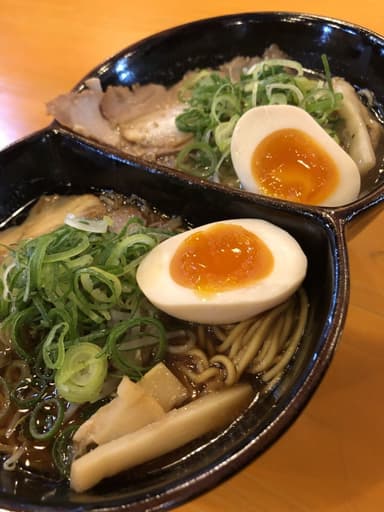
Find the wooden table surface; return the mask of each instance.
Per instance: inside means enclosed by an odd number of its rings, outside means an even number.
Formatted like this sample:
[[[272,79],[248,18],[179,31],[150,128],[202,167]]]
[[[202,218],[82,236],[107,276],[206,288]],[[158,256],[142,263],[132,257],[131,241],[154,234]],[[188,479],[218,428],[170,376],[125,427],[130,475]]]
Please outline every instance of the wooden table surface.
[[[273,447],[239,474],[212,491],[180,507],[179,512],[227,512],[237,510],[245,512],[373,512],[384,510],[384,412],[383,408],[384,368],[384,210],[349,244],[351,272],[351,296],[349,312],[343,336],[330,370],[306,410],[284,436]],[[35,130],[47,125],[49,121],[45,113],[45,103],[60,93],[67,91],[87,72],[103,60],[131,43],[160,30],[188,21],[228,13],[273,10],[308,12],[344,19],[364,26],[384,35],[384,6],[381,0],[365,0],[361,2],[326,0],[309,1],[199,0],[188,2],[180,0],[150,0],[140,3],[116,0],[110,3],[98,0],[0,0],[0,149]]]

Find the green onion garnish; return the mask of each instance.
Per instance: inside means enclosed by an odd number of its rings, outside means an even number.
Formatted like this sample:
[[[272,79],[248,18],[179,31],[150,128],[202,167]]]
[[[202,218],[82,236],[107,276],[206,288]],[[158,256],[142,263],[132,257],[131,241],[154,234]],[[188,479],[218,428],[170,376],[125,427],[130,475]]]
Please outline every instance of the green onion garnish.
[[[58,370],[55,375],[55,384],[58,391],[63,398],[70,402],[77,403],[92,402],[98,398],[108,370],[108,365],[107,358],[98,345],[88,342],[82,342],[72,346],[66,351],[63,364]]]
[[[148,227],[137,217],[130,218],[119,234],[109,230],[110,218],[97,221],[70,217],[70,225],[64,225],[54,231],[31,240],[23,241],[11,251],[0,267],[2,282],[0,305],[2,331],[21,360],[29,365],[34,376],[45,385],[37,385],[32,378],[21,383],[11,394],[16,407],[29,409],[43,398],[45,386],[54,381],[61,396],[71,402],[80,403],[97,400],[107,374],[108,366],[112,365],[120,371],[137,377],[149,369],[164,352],[165,338],[160,321],[149,318],[158,314],[144,298],[136,282],[136,269],[145,254],[160,241],[174,234],[160,228]],[[130,337],[130,321],[135,328],[135,351],[125,347],[121,352],[120,342]],[[130,355],[145,353],[145,363],[138,364]]]
[[[62,423],[64,415],[64,406],[61,400],[53,397],[42,401],[38,403],[32,412],[29,418],[29,430],[32,437],[37,440],[44,441],[53,437],[59,429]]]
[[[64,478],[69,478],[69,470],[73,455],[72,438],[79,426],[76,424],[72,424],[68,426],[58,434],[54,441],[51,452],[54,463],[60,474]]]
[[[106,344],[106,348],[107,352],[111,357],[114,366],[135,381],[140,379],[146,372],[163,358],[166,348],[166,335],[164,327],[158,320],[148,317],[140,317],[121,322],[112,329],[108,337]],[[151,354],[145,364],[138,360],[136,356],[136,350],[142,346],[151,347],[155,349]]]
[[[230,77],[222,76],[216,72],[203,71],[197,74],[194,79],[187,80],[180,94],[181,101],[185,102],[185,109],[175,120],[178,130],[193,133],[193,140],[178,153],[175,167],[187,173],[220,182],[236,184],[236,177],[230,158],[230,142],[233,130],[239,117],[250,108],[261,105],[282,104],[294,105],[305,109],[338,142],[335,128],[339,119],[338,110],[343,96],[334,92],[327,57],[322,55],[324,78],[311,76],[305,76],[303,68],[299,62],[289,59],[271,59],[258,62],[243,73],[238,81],[233,82]]]
[[[12,400],[19,409],[29,409],[37,404],[44,395],[47,386],[45,381],[37,377],[32,378],[26,378],[19,382],[16,387],[11,390],[10,396]]]

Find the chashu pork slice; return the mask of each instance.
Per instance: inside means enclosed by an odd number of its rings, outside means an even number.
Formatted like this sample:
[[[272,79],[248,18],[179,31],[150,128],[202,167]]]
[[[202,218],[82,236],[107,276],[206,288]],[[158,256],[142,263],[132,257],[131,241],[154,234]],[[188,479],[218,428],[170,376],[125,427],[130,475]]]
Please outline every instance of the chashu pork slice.
[[[157,156],[175,153],[192,138],[192,134],[180,131],[176,125],[176,117],[183,112],[186,105],[179,100],[180,89],[185,85],[183,81],[167,89],[160,85],[152,86],[150,90],[154,93],[147,96],[145,103],[146,109],[143,108],[140,115],[131,115],[130,118],[126,117],[124,121],[120,123],[120,131],[122,138],[129,144],[129,150],[138,156],[156,157]],[[137,90],[133,89],[131,92],[132,96],[138,93],[142,87],[144,91],[148,91],[150,86],[141,86]]]
[[[24,239],[32,239],[44,234],[52,231],[62,225],[68,213],[78,216],[93,218],[105,215],[106,211],[105,207],[101,200],[93,194],[73,195],[66,196],[54,194],[41,197],[32,208],[27,218],[21,225],[9,228],[0,233],[0,259],[8,252],[7,247],[11,246]]]
[[[147,114],[135,119],[128,123],[121,126],[121,134],[131,145],[131,149],[134,154],[138,156],[153,155],[157,156],[175,153],[187,143],[192,137],[191,133],[181,132],[177,127],[175,123],[175,118],[184,111],[184,107],[181,103],[166,104],[163,109]]]
[[[136,85],[132,87],[122,86],[108,86],[102,98],[100,106],[102,114],[109,122],[112,126],[116,126],[128,123],[137,118],[160,109],[169,96],[167,89],[161,84],[152,84]]]
[[[103,95],[99,79],[95,78],[86,81],[86,88],[79,92],[72,92],[60,95],[47,104],[47,112],[63,125],[79,134],[116,147],[119,145],[119,133],[111,127],[108,121],[102,114],[100,107]]]

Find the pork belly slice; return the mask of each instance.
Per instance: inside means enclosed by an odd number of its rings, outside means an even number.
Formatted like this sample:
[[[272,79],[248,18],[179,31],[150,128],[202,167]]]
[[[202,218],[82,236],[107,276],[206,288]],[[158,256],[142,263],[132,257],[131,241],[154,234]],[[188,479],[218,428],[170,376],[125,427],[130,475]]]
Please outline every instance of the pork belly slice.
[[[112,126],[115,126],[129,122],[136,118],[154,111],[161,109],[165,102],[168,101],[169,95],[165,87],[159,84],[147,84],[145,85],[136,85],[131,88],[124,86],[108,86],[102,98],[100,106],[102,113]]]
[[[176,128],[175,117],[184,110],[184,105],[178,100],[178,94],[183,81],[168,89],[162,85],[156,84],[138,85],[131,88],[122,86],[109,86],[105,92],[102,91],[99,79],[93,78],[86,82],[87,88],[79,92],[73,92],[59,96],[47,104],[47,112],[53,116],[63,125],[81,135],[120,149],[135,156],[141,156],[151,160],[155,159],[157,155],[172,154],[178,150],[192,137],[190,133],[183,133]]]
[[[113,146],[118,146],[119,142],[119,133],[113,129],[109,123],[103,116],[100,109],[100,105],[103,95],[99,79],[94,78],[86,82],[87,88],[79,92],[72,92],[65,94],[59,96],[47,104],[47,112],[54,117],[60,123],[70,129],[82,135]]]
[[[143,108],[141,115],[128,119],[120,124],[120,131],[121,135],[129,145],[129,148],[138,156],[142,156],[153,158],[157,156],[175,153],[192,138],[192,134],[179,131],[176,125],[176,117],[184,111],[186,105],[179,100],[179,94],[181,89],[184,85],[186,77],[180,82],[167,90],[163,86],[157,86],[156,93],[147,98],[145,111]],[[132,95],[137,94],[134,88]],[[142,86],[146,88],[150,86]]]
[[[121,125],[120,129],[122,137],[132,145],[135,155],[140,156],[144,156],[148,154],[159,155],[164,155],[174,153],[183,147],[192,137],[191,133],[182,132],[178,130],[175,122],[175,118],[184,111],[185,106],[180,103],[176,102],[172,104],[166,104],[162,109],[151,112],[133,120],[127,124]]]

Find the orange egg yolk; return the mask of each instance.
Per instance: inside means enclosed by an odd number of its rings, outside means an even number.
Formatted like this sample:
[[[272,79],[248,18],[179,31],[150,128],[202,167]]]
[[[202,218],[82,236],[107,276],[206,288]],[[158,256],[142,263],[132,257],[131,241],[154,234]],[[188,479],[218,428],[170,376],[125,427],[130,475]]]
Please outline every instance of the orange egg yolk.
[[[295,129],[282,129],[272,133],[263,139],[254,152],[251,163],[253,175],[264,194],[282,199],[315,205],[323,202],[336,188],[339,182],[339,173],[333,160],[325,150],[313,139],[303,131]]]
[[[253,233],[238,225],[224,223],[215,225],[204,230],[196,232],[185,239],[179,246],[170,263],[170,274],[174,281],[182,286],[194,289],[197,293],[204,295],[231,290],[249,285],[265,277],[272,271],[274,262],[272,253],[266,244]]]

